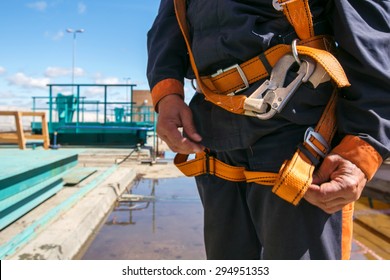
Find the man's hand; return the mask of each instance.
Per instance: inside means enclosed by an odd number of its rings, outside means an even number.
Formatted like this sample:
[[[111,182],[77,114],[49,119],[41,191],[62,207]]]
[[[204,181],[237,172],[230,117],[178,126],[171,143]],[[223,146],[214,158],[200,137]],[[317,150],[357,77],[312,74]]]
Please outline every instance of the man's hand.
[[[205,149],[199,143],[202,139],[196,130],[193,122],[192,113],[190,109],[180,96],[176,95],[168,95],[159,101],[158,106],[159,115],[158,113],[157,132],[163,141],[164,140],[172,151],[184,154],[189,154],[199,152]],[[182,133],[178,129],[182,127],[187,137],[183,137]]]
[[[355,165],[349,161],[335,154],[326,157],[320,167],[313,176],[313,183],[308,189],[304,197],[308,202],[320,208],[327,213],[332,214],[342,209],[346,205],[359,199],[367,180],[364,173]]]

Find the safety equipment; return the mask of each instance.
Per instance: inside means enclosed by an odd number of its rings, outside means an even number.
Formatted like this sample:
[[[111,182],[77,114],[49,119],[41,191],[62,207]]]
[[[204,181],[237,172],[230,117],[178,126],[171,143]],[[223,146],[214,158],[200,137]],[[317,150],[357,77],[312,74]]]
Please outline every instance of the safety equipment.
[[[233,113],[257,117],[261,119],[268,119],[282,110],[284,106],[300,84],[312,79],[314,86],[318,81],[313,73],[324,70],[335,84],[335,89],[326,107],[318,124],[314,129],[310,128],[306,134],[304,141],[298,148],[291,160],[287,160],[282,166],[278,174],[265,172],[247,171],[240,167],[229,166],[215,158],[207,152],[197,154],[194,160],[187,161],[188,155],[177,154],[174,161],[175,165],[187,176],[197,176],[205,173],[212,174],[227,180],[254,182],[261,184],[274,186],[272,191],[280,197],[294,205],[299,203],[312,181],[312,177],[315,167],[329,151],[329,145],[336,130],[335,115],[335,107],[337,96],[337,88],[350,86],[342,67],[332,53],[332,44],[328,36],[314,36],[314,29],[308,0],[273,0],[274,7],[281,9],[301,41],[294,41],[292,45],[279,44],[269,49],[262,54],[239,65],[234,65],[209,76],[201,77],[197,68],[191,48],[189,32],[186,22],[186,0],[174,0],[176,16],[186,42],[192,68],[200,91],[205,95],[205,99]],[[270,79],[265,81],[250,97],[235,94],[247,88],[256,81],[270,76]],[[300,64],[297,76],[288,86],[284,87],[285,75],[294,63]]]
[[[284,88],[284,85],[287,74],[292,65],[296,63],[296,60],[293,55],[287,54],[279,60],[271,72],[270,79],[265,81],[244,103],[244,115],[255,116],[262,120],[266,120],[272,118],[276,113],[280,113],[287,102],[292,96],[301,84],[307,82],[315,70],[316,64],[310,59],[306,59],[300,62],[300,67],[296,73],[297,75],[293,81]]]

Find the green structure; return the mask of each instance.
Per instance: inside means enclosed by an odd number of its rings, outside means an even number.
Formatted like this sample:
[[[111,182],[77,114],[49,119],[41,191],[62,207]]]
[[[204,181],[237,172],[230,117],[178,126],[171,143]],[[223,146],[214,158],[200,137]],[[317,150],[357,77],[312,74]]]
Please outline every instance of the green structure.
[[[133,88],[137,85],[131,84],[49,84],[49,97],[33,97],[33,111],[41,111],[43,110],[48,112],[48,125],[51,141],[53,145],[84,145],[113,146],[121,145],[128,146],[145,145],[149,133],[154,135],[155,127],[155,115],[152,106],[138,105],[133,102]],[[32,132],[40,133],[41,128],[41,124],[37,122],[32,122]],[[72,92],[72,94],[63,94],[64,91]],[[89,97],[93,95],[93,99]]]

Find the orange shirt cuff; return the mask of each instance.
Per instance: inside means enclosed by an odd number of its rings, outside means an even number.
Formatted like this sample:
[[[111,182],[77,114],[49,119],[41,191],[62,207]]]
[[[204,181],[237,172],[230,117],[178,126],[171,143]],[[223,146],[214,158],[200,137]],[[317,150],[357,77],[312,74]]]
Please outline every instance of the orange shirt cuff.
[[[349,136],[344,137],[340,144],[333,149],[331,153],[337,154],[346,159],[350,161],[360,168],[365,174],[368,180],[371,180],[380,166],[382,164],[383,160],[379,153],[369,144],[357,136],[347,135]]]
[[[152,92],[152,99],[154,107],[157,113],[157,105],[160,100],[164,97],[168,95],[175,94],[180,95],[184,100],[184,88],[183,84],[179,81],[175,79],[169,78],[170,79],[165,79],[157,83],[153,88],[151,92]]]

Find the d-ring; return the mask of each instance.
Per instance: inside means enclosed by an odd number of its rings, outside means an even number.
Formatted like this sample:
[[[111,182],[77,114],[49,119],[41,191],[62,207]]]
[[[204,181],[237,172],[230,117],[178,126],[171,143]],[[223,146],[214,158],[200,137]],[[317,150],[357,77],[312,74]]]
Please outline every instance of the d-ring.
[[[302,62],[301,61],[299,58],[299,55],[297,49],[297,41],[299,41],[298,39],[294,39],[292,42],[291,47],[292,45],[292,53],[295,60],[300,66]]]
[[[194,90],[197,91],[197,87],[195,86],[194,81],[197,79],[191,79],[191,85]]]

